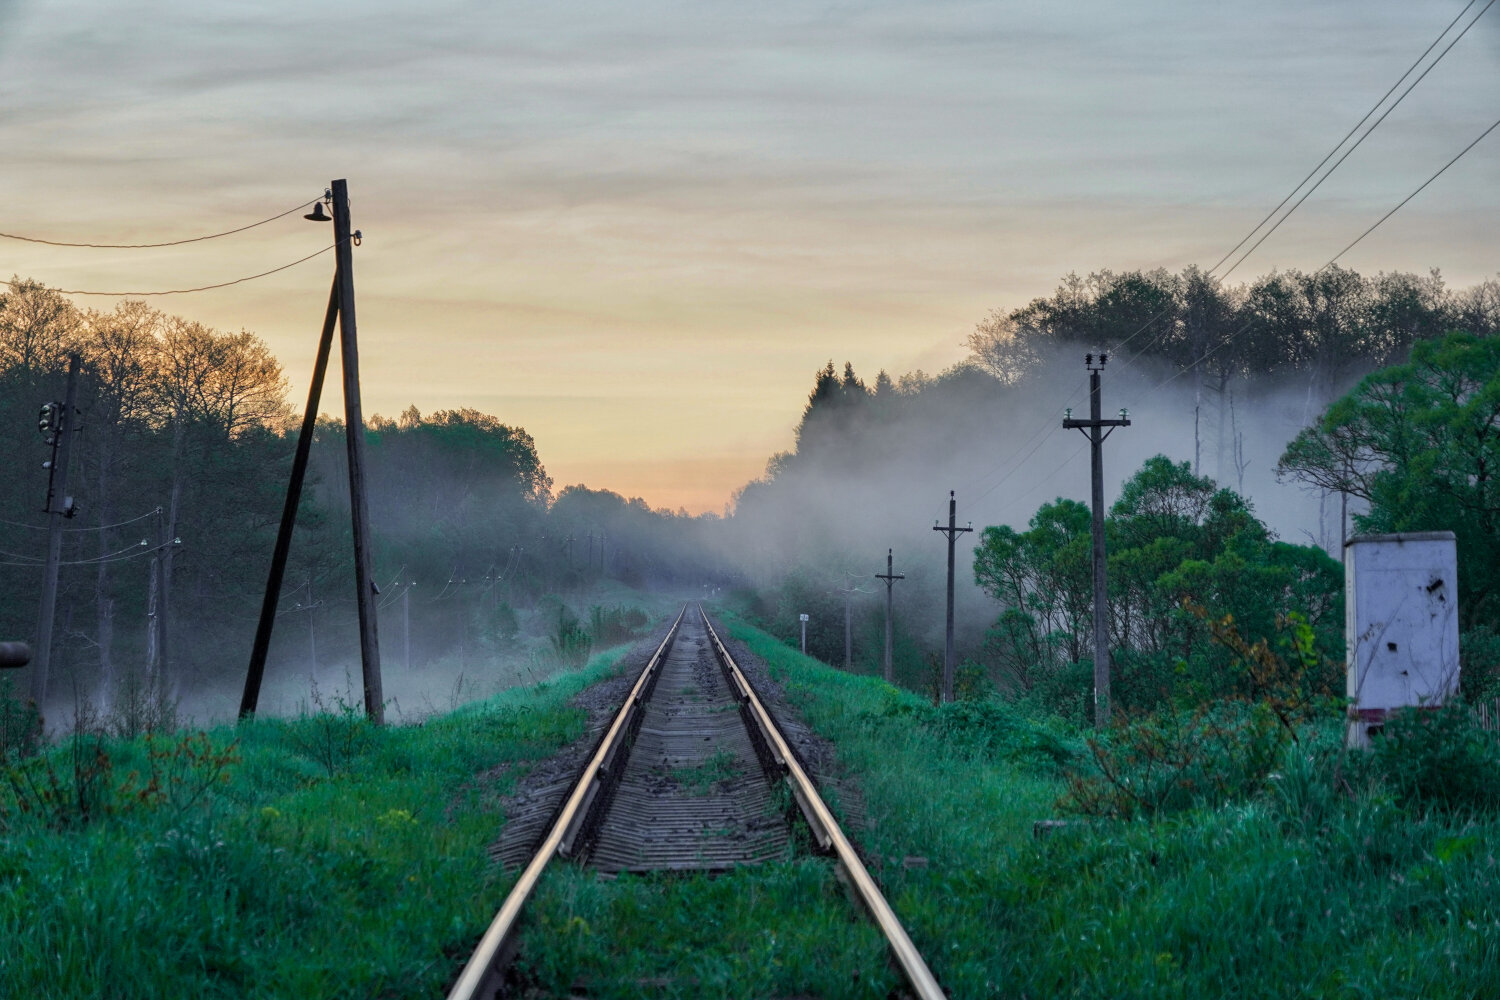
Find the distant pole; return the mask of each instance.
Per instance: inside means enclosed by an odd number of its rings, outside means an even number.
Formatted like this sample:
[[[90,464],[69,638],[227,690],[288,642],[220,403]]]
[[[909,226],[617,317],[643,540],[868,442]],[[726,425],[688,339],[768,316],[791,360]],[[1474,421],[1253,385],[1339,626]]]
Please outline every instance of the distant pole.
[[[800,648],[801,652],[805,657],[807,649],[806,639],[807,631],[807,624],[809,620],[809,614],[803,613],[799,615],[801,627],[801,641]]]
[[[68,493],[69,473],[81,361],[79,354],[70,355],[64,402],[61,412],[56,415],[55,438],[56,445],[49,473],[49,489],[46,508],[49,523],[48,548],[45,562],[37,641],[33,656],[30,683],[30,698],[41,711],[46,696],[61,556],[63,520],[73,516],[74,507]]]
[[[944,663],[943,668],[941,700],[946,704],[954,701],[954,680],[955,676],[954,649],[955,559],[955,542],[958,535],[972,531],[972,521],[968,527],[959,528],[956,523],[956,497],[954,491],[950,491],[949,520],[947,528],[935,523],[933,530],[945,534],[947,538],[947,590]]]
[[[309,640],[310,664],[310,679],[315,683],[317,666],[315,626],[315,613],[316,603],[313,590],[313,578],[311,569],[309,569],[307,577]]]
[[[851,625],[852,613],[852,588],[846,588],[844,592],[845,596],[844,647],[844,668],[848,670],[852,669],[852,629]]]
[[[1122,408],[1119,419],[1102,420],[1101,371],[1107,361],[1107,354],[1099,353],[1095,365],[1095,354],[1086,354],[1086,366],[1090,373],[1090,418],[1086,420],[1073,420],[1069,409],[1062,427],[1082,429],[1091,443],[1091,457],[1092,553],[1095,727],[1101,729],[1109,724],[1111,711],[1110,674],[1110,657],[1108,641],[1106,561],[1104,521],[1102,443],[1116,427],[1129,426],[1128,413]]]
[[[337,179],[331,185],[338,290],[341,354],[344,388],[347,448],[357,601],[366,715],[374,723],[383,724],[383,696],[372,568],[369,521],[365,482],[364,430],[360,390],[355,300],[352,270],[352,235],[346,179]]]
[[[403,593],[403,624],[404,658],[405,668],[408,673],[411,669],[409,601],[410,591],[413,584],[409,583]]]
[[[308,400],[299,434],[277,537],[273,550],[272,559],[238,715],[242,719],[255,715],[287,561],[311,446],[315,432],[318,408],[331,347],[332,336],[340,305],[340,286],[336,276],[331,289],[309,389]]]
[[[154,620],[157,644],[157,679],[159,695],[166,696],[176,682],[171,669],[170,650],[170,593],[169,578],[166,571],[166,553],[178,543],[176,539],[168,537],[166,520],[163,510],[158,506],[154,516],[157,553],[152,561],[156,588],[156,612]]]
[[[888,548],[887,570],[886,574],[876,574],[876,578],[885,581],[887,592],[885,627],[884,660],[883,664],[884,680],[888,683],[893,683],[893,585],[895,580],[904,579],[904,575],[893,574],[893,557],[892,550]]]

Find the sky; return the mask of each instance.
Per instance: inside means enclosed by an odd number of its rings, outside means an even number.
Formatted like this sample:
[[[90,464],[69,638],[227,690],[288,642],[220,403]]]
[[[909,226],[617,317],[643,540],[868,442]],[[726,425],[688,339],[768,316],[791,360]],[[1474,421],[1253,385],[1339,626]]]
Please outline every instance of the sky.
[[[331,178],[347,178],[360,245],[353,258],[365,414],[473,406],[529,431],[556,486],[580,482],[689,512],[718,511],[791,437],[818,367],[850,360],[861,375],[941,370],[965,357],[964,339],[985,314],[1050,293],[1065,273],[1213,264],[1319,160],[1465,6],[1463,0],[1266,0],[1253,6],[1183,2],[594,3],[0,2],[0,231],[73,242],[153,242],[202,235],[257,221],[319,196]],[[1320,266],[1500,117],[1500,11],[1489,11],[1322,188],[1233,277]],[[230,238],[159,250],[56,249],[0,239],[0,270],[69,290],[148,291],[211,284],[265,271],[317,251],[332,235],[294,215]],[[1340,262],[1362,272],[1440,269],[1451,286],[1469,286],[1499,272],[1494,234],[1500,217],[1500,135],[1497,131]],[[334,264],[328,254],[268,277],[220,290],[151,299],[157,307],[222,329],[255,331],[283,361],[300,411]],[[321,410],[339,412],[332,375]],[[78,296],[78,303],[107,310],[116,299]]]

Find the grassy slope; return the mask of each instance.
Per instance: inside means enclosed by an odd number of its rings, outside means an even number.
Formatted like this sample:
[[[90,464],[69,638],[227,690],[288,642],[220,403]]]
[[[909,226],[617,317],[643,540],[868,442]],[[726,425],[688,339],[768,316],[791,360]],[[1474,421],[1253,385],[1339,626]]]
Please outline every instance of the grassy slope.
[[[1275,793],[1247,803],[1159,822],[1086,826],[1033,841],[1031,822],[1049,816],[1063,785],[1048,757],[1025,748],[1059,738],[998,710],[980,719],[932,710],[907,693],[821,666],[740,623],[729,629],[763,658],[811,726],[836,743],[842,764],[861,781],[871,828],[859,838],[889,898],[952,996],[1109,997],[1491,997],[1500,995],[1500,825],[1493,816],[1411,815],[1375,789],[1330,796],[1305,757],[1290,759]],[[412,727],[373,733],[349,718],[269,722],[210,735],[241,740],[231,779],[191,805],[140,807],[61,833],[14,816],[0,843],[0,996],[432,996],[483,928],[510,879],[485,867],[483,848],[494,836],[505,779],[481,786],[473,776],[503,764],[538,759],[577,733],[583,720],[564,703],[588,678],[577,676]],[[528,976],[544,996],[582,985],[594,996],[885,996],[896,982],[868,925],[854,918],[827,861],[803,854],[791,861],[718,878],[602,878],[564,866],[549,875],[522,947]],[[140,746],[119,748],[115,778],[145,764]],[[610,670],[608,656],[590,666],[591,678]]]
[[[1085,826],[1033,841],[1030,822],[1049,816],[1062,784],[1028,755],[1013,752],[1027,743],[1024,721],[1013,736],[984,751],[962,727],[945,727],[943,718],[879,684],[815,667],[771,638],[737,624],[730,629],[767,661],[814,728],[836,741],[841,755],[864,783],[872,826],[865,848],[877,858],[919,853],[931,859],[925,870],[886,866],[881,874],[888,896],[952,996],[1101,997],[1500,997],[1500,824],[1494,816],[1412,815],[1376,788],[1357,788],[1352,796],[1330,794],[1307,747],[1289,757],[1280,782],[1262,799],[1158,822]]]
[[[466,955],[502,898],[502,876],[487,867],[485,851],[501,820],[497,802],[510,780],[475,781],[481,772],[546,757],[582,732],[583,715],[565,704],[584,684],[609,674],[620,650],[597,657],[587,671],[413,726],[372,730],[354,712],[289,721],[267,720],[208,733],[217,748],[237,742],[227,778],[191,801],[196,771],[164,765],[162,772],[186,777],[156,806],[119,791],[109,797],[116,811],[79,828],[58,831],[17,813],[13,798],[0,838],[0,996],[97,997],[411,997],[437,995],[452,975],[452,956]],[[108,744],[115,763],[108,783],[118,789],[130,771],[150,773],[145,744]],[[60,768],[72,769],[64,750],[53,756]]]

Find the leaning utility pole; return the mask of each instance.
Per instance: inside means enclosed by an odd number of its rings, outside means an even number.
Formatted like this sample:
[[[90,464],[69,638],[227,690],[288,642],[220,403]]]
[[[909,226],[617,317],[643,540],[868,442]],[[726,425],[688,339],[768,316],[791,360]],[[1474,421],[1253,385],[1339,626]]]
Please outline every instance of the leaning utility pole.
[[[351,232],[347,182],[340,178],[331,184],[339,305],[341,355],[345,402],[347,445],[356,586],[366,715],[375,724],[383,724],[383,697],[374,595],[376,590],[370,563],[371,544],[365,483],[364,428],[360,393],[354,288],[352,270],[352,245],[357,236]]]
[[[887,683],[893,683],[893,584],[895,580],[904,579],[904,575],[893,574],[893,557],[892,550],[888,548],[887,570],[886,574],[875,574],[876,578],[885,581],[887,591],[883,671],[884,679]]]
[[[1086,420],[1072,420],[1070,408],[1066,412],[1062,427],[1083,429],[1091,444],[1091,480],[1094,671],[1095,727],[1103,729],[1110,722],[1110,658],[1108,642],[1106,561],[1104,521],[1102,443],[1116,427],[1129,426],[1128,412],[1121,408],[1119,419],[1102,420],[1101,385],[1100,374],[1107,361],[1107,354],[1100,353],[1095,364],[1095,354],[1086,354],[1086,366],[1090,373],[1090,418]]]
[[[47,687],[62,543],[63,519],[73,517],[74,506],[68,493],[70,460],[75,420],[81,357],[77,354],[70,355],[64,402],[59,412],[55,403],[46,404],[43,411],[52,413],[53,450],[49,465],[49,487],[45,512],[48,516],[48,549],[45,563],[37,641],[30,680],[30,698],[39,711],[43,708]]]
[[[954,688],[955,666],[954,661],[955,539],[960,534],[972,531],[972,521],[968,527],[959,528],[956,524],[956,499],[954,491],[950,491],[949,523],[946,528],[936,523],[932,530],[944,533],[947,537],[947,591],[945,645],[941,698],[942,702],[947,703],[954,701]]]
[[[332,335],[339,310],[339,283],[336,277],[331,290],[309,389],[308,401],[298,439],[257,630],[254,640],[239,712],[240,719],[252,716],[258,708],[258,699],[288,555],[316,424],[318,406],[331,348]]]
[[[326,196],[333,210],[336,269],[300,434],[239,713],[242,719],[255,713],[309,452],[315,430],[318,406],[336,319],[340,330],[356,590],[366,714],[372,723],[383,724],[383,696],[374,600],[376,589],[370,570],[370,538],[366,495],[362,407],[360,397],[351,246],[362,238],[360,232],[351,230],[346,180],[333,180]],[[306,218],[318,222],[330,221],[320,201]]]

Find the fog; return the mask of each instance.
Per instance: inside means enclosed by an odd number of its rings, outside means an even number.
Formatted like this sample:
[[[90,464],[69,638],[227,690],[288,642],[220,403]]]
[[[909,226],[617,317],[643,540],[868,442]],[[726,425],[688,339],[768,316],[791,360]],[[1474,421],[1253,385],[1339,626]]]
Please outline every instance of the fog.
[[[956,493],[958,526],[975,529],[958,537],[956,559],[956,628],[959,646],[973,649],[996,616],[997,606],[973,583],[973,552],[984,526],[1006,524],[1023,531],[1039,506],[1060,497],[1090,502],[1090,459],[1086,432],[1061,428],[1068,407],[1076,418],[1088,417],[1088,378],[1082,350],[1051,351],[1011,385],[971,366],[931,378],[917,374],[896,381],[894,394],[875,392],[860,413],[812,414],[802,428],[797,455],[773,460],[770,478],[748,485],[724,531],[724,558],[763,586],[800,569],[832,595],[853,583],[869,593],[852,598],[872,617],[883,618],[885,554],[894,549],[894,571],[907,577],[895,584],[895,616],[931,650],[943,646],[947,538],[933,524],[947,525],[949,491]],[[1338,500],[1322,498],[1293,483],[1278,483],[1273,469],[1285,446],[1329,402],[1306,381],[1231,380],[1222,393],[1153,362],[1110,359],[1102,371],[1102,416],[1112,419],[1127,408],[1131,425],[1110,432],[1103,449],[1105,504],[1112,505],[1122,483],[1155,454],[1185,463],[1248,498],[1257,514],[1282,540],[1321,545],[1337,556],[1339,545]],[[1333,394],[1341,394],[1358,376],[1351,372]]]

